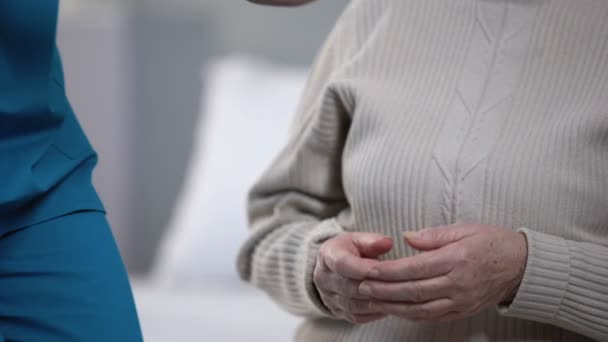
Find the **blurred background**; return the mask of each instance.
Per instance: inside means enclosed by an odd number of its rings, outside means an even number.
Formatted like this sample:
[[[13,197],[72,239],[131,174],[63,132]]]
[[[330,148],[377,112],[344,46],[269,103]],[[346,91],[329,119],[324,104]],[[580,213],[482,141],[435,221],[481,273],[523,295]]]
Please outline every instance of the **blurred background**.
[[[283,312],[261,293],[242,284],[235,273],[236,252],[247,233],[245,217],[245,197],[247,189],[265,168],[283,143],[309,68],[316,53],[348,0],[327,0],[295,9],[275,8],[252,5],[244,0],[150,0],[142,1],[62,0],[58,40],[64,59],[68,95],[81,122],[100,156],[95,182],[108,211],[108,216],[134,284],[134,289],[146,341],[290,341],[299,321]],[[239,329],[234,329],[233,322],[239,322]]]

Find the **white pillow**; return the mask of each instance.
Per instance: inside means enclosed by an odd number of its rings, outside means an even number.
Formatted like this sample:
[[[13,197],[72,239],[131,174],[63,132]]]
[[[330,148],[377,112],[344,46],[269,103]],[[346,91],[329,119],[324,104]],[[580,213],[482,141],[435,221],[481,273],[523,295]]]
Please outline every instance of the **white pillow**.
[[[161,245],[153,274],[155,278],[165,284],[191,287],[220,282],[239,282],[235,267],[236,254],[247,234],[246,205],[247,192],[286,142],[288,129],[306,79],[306,71],[281,67],[237,57],[231,57],[212,64],[208,73],[207,91],[203,98],[206,102],[196,131],[196,141],[186,178],[165,238]]]

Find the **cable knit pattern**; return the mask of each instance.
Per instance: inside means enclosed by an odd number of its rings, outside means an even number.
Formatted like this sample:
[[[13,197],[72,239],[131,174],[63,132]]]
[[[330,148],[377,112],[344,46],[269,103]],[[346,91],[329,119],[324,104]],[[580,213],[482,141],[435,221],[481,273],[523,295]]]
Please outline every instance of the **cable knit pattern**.
[[[476,190],[475,186],[467,186],[466,182],[470,179],[481,179],[470,174],[476,169],[483,175],[483,163],[495,145],[512,104],[512,96],[518,84],[526,56],[525,52],[528,44],[536,12],[537,3],[531,2],[517,2],[486,1],[477,3],[474,28],[467,58],[465,62],[461,79],[458,84],[442,131],[439,136],[433,156],[437,170],[430,170],[437,173],[434,177],[443,178],[445,188],[438,194],[429,193],[431,203],[440,203],[443,217],[446,225],[462,221],[480,221],[480,198],[469,192]],[[478,200],[464,201],[465,198]]]
[[[295,336],[297,341],[323,342],[348,341],[394,342],[493,341],[608,341],[608,106],[608,0],[353,0],[344,12],[318,56],[302,98],[287,145],[250,192],[249,207],[251,234],[239,254],[238,266],[241,277],[263,290],[287,311],[307,318]],[[527,235],[529,255],[522,284],[513,302],[507,307],[490,308],[468,319],[438,324],[413,322],[392,318],[358,326],[332,318],[320,300],[311,279],[318,248],[325,240],[344,232],[375,232],[393,237],[397,243],[384,259],[404,258],[417,253],[400,240],[403,231],[470,221],[518,230]]]

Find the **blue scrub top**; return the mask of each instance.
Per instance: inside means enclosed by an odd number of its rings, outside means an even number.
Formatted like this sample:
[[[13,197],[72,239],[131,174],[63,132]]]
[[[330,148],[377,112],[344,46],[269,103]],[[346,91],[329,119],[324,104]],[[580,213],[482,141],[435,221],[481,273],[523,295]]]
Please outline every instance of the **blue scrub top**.
[[[92,185],[91,176],[97,157],[82,130],[72,110],[65,93],[63,74],[60,57],[56,45],[56,31],[59,0],[30,1],[18,0],[1,0],[0,5],[0,234],[2,234],[78,210],[104,210],[102,205]]]

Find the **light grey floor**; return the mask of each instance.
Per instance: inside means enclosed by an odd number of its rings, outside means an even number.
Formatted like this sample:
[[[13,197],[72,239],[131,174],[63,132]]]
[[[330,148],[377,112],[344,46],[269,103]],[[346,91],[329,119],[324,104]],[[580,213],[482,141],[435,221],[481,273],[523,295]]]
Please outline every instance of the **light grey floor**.
[[[142,281],[134,280],[133,285],[145,341],[150,342],[181,342],[198,341],[221,342],[283,342],[292,341],[300,319],[285,313],[260,292],[252,288],[230,287],[216,287],[207,290],[179,291],[158,287]]]

